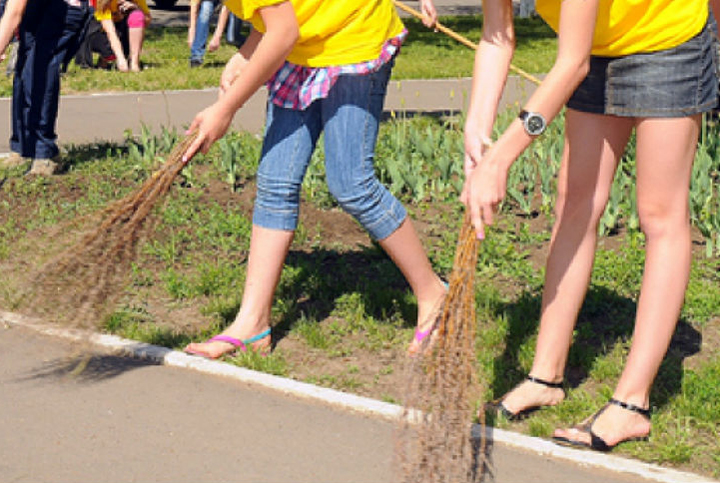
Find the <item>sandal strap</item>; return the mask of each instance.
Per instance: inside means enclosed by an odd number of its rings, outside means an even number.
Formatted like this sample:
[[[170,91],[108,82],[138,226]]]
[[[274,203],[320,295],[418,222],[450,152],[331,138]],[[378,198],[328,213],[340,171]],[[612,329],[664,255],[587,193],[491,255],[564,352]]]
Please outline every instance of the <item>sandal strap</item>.
[[[244,345],[256,342],[268,336],[271,332],[271,328],[269,328],[256,335],[242,341]]]
[[[650,419],[651,413],[651,408],[642,408],[633,404],[624,402],[616,399],[612,397],[609,401],[610,404],[613,404],[622,408],[642,415]]]
[[[563,389],[563,381],[557,382],[553,382],[538,378],[529,374],[526,378],[528,381],[546,386],[546,387]]]

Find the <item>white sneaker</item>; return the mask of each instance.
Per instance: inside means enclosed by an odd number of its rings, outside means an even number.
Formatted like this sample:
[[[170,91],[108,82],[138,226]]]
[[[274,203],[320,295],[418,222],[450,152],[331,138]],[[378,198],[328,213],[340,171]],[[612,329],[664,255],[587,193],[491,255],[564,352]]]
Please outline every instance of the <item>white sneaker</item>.
[[[59,161],[59,156],[54,158],[46,158],[34,159],[30,170],[27,174],[33,175],[50,176],[59,173],[62,169],[62,165]]]

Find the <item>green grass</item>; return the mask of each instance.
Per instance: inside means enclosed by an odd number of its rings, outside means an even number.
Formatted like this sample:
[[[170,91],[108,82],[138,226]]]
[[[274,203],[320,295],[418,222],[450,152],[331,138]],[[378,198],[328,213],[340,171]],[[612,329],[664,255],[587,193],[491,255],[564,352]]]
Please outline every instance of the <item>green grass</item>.
[[[419,22],[413,19],[405,21],[410,33],[402,49],[402,54],[398,57],[393,74],[393,79],[443,78],[466,77],[472,75],[474,51],[442,33],[427,29]],[[516,41],[516,50],[512,64],[530,73],[543,73],[548,71],[554,62],[556,53],[556,35],[540,18],[515,19]],[[445,17],[438,19],[442,24],[465,37],[474,43],[480,41],[482,29],[482,16],[460,16],[458,17]]]
[[[64,94],[88,92],[166,90],[195,89],[217,86],[225,62],[235,51],[234,47],[224,44],[215,52],[208,52],[203,67],[191,69],[188,64],[189,53],[186,42],[187,29],[179,27],[148,28],[142,55],[142,61],[147,69],[140,73],[128,73],[91,69],[80,69],[72,62],[60,85]],[[465,77],[472,75],[474,52],[443,34],[433,32],[414,19],[407,19],[405,23],[410,33],[394,68],[393,78],[398,80],[428,78]],[[556,49],[554,33],[538,18],[516,20],[517,50],[513,63],[528,72],[537,73],[547,72],[554,60]],[[481,34],[482,20],[481,16],[441,17],[442,23],[475,42],[479,40]],[[0,75],[0,96],[11,97],[11,79]]]

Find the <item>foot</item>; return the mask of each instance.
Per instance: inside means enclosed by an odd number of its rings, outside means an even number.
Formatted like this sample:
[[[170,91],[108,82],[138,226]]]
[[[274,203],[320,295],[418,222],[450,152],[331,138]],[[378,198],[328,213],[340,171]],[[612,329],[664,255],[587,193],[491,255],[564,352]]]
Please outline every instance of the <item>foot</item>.
[[[432,344],[432,339],[437,328],[437,319],[432,319],[429,323],[425,324],[422,329],[420,327],[416,328],[413,339],[407,350],[407,354],[412,357],[417,355],[420,353]]]
[[[412,357],[420,353],[432,344],[432,339],[434,335],[443,302],[447,294],[448,288],[448,284],[442,280],[438,279],[440,283],[434,297],[428,302],[418,302],[418,323],[412,340],[407,350],[407,354]]]
[[[562,443],[586,447],[601,451],[609,451],[619,444],[628,441],[646,440],[651,430],[650,411],[612,399],[609,403],[595,414],[575,427],[567,429],[558,429],[553,433],[553,438]]]
[[[245,337],[231,334],[229,330],[202,343],[190,343],[183,349],[186,353],[197,355],[211,359],[217,359],[227,354],[231,354],[238,350],[244,351],[249,350],[263,354],[269,352],[271,345],[271,337],[270,328],[267,328],[253,335]]]
[[[64,167],[57,156],[53,158],[42,158],[34,159],[28,174],[32,175],[49,176],[60,173]]]
[[[203,63],[203,61],[201,60],[191,59],[189,64],[191,68],[201,67]]]
[[[130,68],[130,71],[133,72],[141,72],[142,69],[141,68],[139,64],[132,64]]]
[[[565,392],[561,385],[563,381],[550,381],[529,376],[527,379],[518,385],[502,398],[498,406],[505,416],[511,420],[516,420],[521,419],[538,409],[549,406],[555,406],[564,400],[565,396]]]

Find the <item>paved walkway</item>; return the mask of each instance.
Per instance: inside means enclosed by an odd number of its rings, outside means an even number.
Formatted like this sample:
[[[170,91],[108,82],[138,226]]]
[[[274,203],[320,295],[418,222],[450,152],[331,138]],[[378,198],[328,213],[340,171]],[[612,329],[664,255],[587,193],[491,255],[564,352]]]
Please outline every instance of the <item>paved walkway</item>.
[[[217,97],[217,89],[156,92],[139,92],[61,96],[57,128],[60,145],[99,141],[123,141],[126,129],[138,134],[144,124],[159,134],[161,127],[173,128],[181,132],[189,125],[197,112],[210,105]],[[468,102],[470,93],[470,79],[440,79],[391,81],[386,98],[385,111],[412,115],[420,113],[432,114],[461,112]],[[266,92],[263,88],[252,97],[236,115],[232,127],[236,129],[260,133],[264,124]],[[505,106],[511,106],[526,99],[536,88],[531,82],[511,77],[502,100]],[[11,98],[0,98],[0,153],[8,153],[11,130],[10,118]]]
[[[155,347],[105,339],[105,348],[80,347],[66,339],[67,333],[56,332],[50,337],[47,327],[29,325],[24,317],[0,311],[0,462],[0,482],[173,482],[272,482],[277,483],[368,482],[377,483],[398,481],[392,465],[396,424],[387,417],[377,417],[384,409],[400,410],[395,406],[269,376]],[[698,483],[711,481],[690,474],[670,471],[611,456],[562,448],[554,455],[551,443],[523,436],[526,445],[498,441],[509,436],[495,430],[489,456],[491,466],[485,482],[510,482],[639,483],[651,481]],[[120,346],[138,357],[129,357],[117,353]],[[340,410],[341,402],[354,410]],[[198,370],[175,367],[189,364]]]

